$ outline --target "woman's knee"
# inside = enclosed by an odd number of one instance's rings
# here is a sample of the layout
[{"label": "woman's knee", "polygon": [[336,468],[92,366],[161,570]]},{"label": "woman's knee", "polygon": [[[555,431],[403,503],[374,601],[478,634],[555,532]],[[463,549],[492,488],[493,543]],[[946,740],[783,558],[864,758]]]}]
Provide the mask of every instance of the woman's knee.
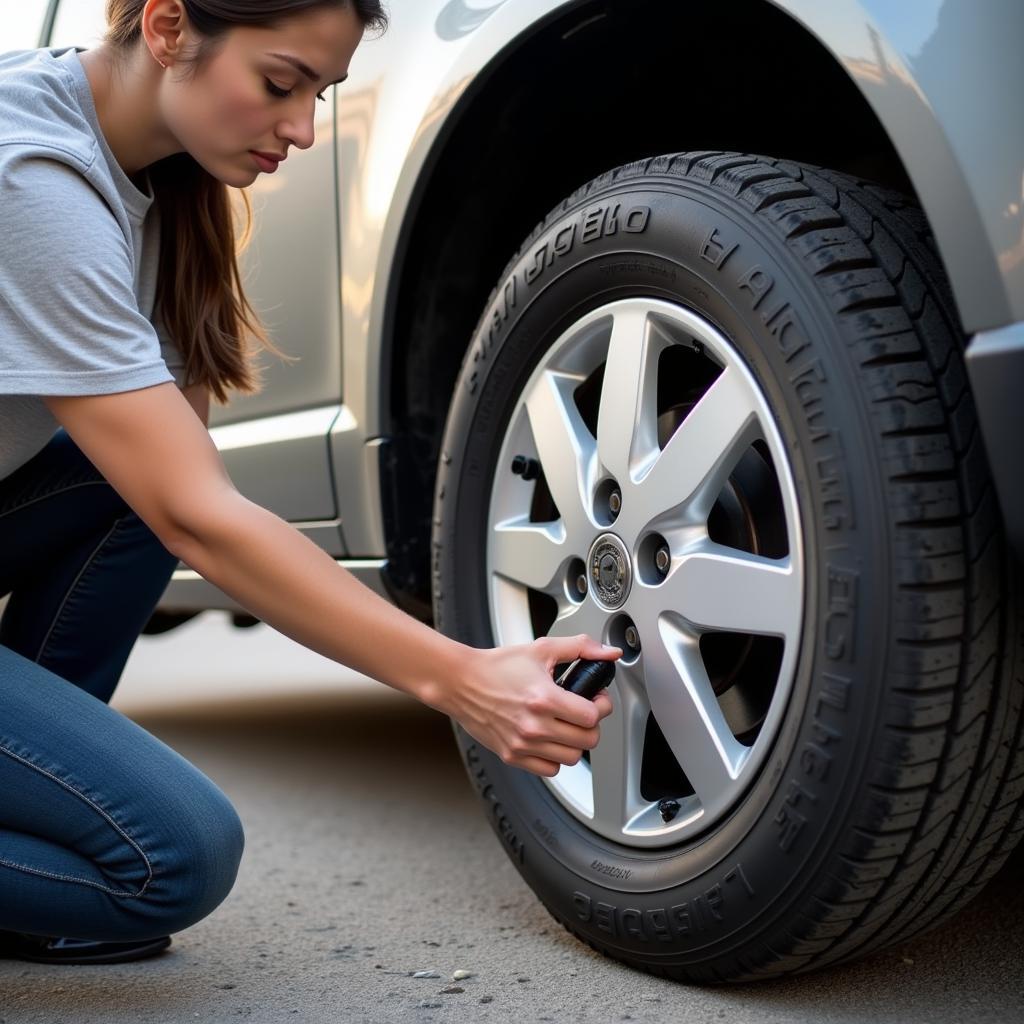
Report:
[{"label": "woman's knee", "polygon": [[244,832],[240,818],[226,795],[208,778],[186,762],[176,778],[164,780],[150,807],[150,820],[156,822],[144,846],[151,864],[151,878],[135,898],[122,900],[122,908],[134,921],[134,925],[154,934],[179,932],[205,918],[222,903],[234,886],[244,847]]},{"label": "woman's knee", "polygon": [[244,831],[239,816],[227,798],[217,789],[217,799],[209,801],[194,820],[194,826],[176,837],[174,870],[165,874],[162,896],[162,914],[167,932],[181,931],[206,917],[221,904],[231,891],[235,883],[244,847]]}]

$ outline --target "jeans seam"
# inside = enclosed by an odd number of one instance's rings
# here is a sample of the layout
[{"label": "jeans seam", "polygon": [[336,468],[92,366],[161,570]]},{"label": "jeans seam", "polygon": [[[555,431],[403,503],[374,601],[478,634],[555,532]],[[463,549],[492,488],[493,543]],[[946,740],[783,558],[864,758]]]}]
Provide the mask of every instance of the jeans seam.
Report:
[{"label": "jeans seam", "polygon": [[152,864],[140,845],[95,801],[57,776],[16,753],[0,742],[0,751],[31,769],[43,775],[86,803],[89,807],[105,819],[110,826],[138,853],[146,867],[147,876],[137,892],[114,889],[91,880],[57,874],[40,869],[20,865],[0,859],[0,865],[47,877],[68,881],[92,887],[116,896],[132,898],[142,897],[154,877]]},{"label": "jeans seam", "polygon": [[118,897],[129,898],[136,898],[143,895],[144,890],[137,893],[114,889],[91,880],[50,872],[40,869],[31,867],[0,859],[0,867],[5,867],[26,873],[57,880],[88,886]]},{"label": "jeans seam", "polygon": [[44,655],[46,647],[57,624],[72,594],[103,548],[120,525],[121,520],[117,519],[84,563],[65,593],[43,638],[34,660],[36,663],[40,663]]},{"label": "jeans seam", "polygon": [[83,487],[101,485],[111,486],[105,479],[85,481],[61,487],[30,499],[13,507],[0,512],[0,519],[31,506],[31,505],[63,493]]}]

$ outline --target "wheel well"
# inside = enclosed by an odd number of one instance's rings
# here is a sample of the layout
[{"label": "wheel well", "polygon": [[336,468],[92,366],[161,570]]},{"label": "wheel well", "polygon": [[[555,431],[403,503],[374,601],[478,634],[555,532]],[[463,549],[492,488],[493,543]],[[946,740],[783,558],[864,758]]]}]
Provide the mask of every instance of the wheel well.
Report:
[{"label": "wheel well", "polygon": [[504,266],[539,220],[577,187],[615,165],[679,150],[740,150],[799,160],[862,175],[912,194],[909,178],[879,122],[845,71],[813,36],[766,0],[696,0],[670,5],[657,0],[588,0],[557,13],[525,38],[516,39],[475,81],[446,127],[410,206],[386,305],[393,313],[383,332],[388,444],[383,500],[390,575],[396,599],[423,619],[430,619],[429,539],[435,469],[449,401],[465,351],[490,292]]}]

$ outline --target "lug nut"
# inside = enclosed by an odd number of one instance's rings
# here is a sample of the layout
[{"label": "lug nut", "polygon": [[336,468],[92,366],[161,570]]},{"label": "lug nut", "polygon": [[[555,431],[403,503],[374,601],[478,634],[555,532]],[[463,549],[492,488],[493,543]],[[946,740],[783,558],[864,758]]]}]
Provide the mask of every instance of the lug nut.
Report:
[{"label": "lug nut", "polygon": [[634,626],[630,626],[625,629],[624,638],[627,645],[634,650],[639,650],[640,645],[638,633]]},{"label": "lug nut", "polygon": [[585,596],[588,588],[586,576],[585,574],[580,574],[576,580],[576,589],[581,596]]},{"label": "lug nut", "polygon": [[667,823],[671,822],[678,813],[680,808],[680,804],[677,800],[670,798],[666,798],[659,802],[658,807],[664,822]]},{"label": "lug nut", "polygon": [[511,470],[513,474],[520,476],[525,480],[535,479],[539,473],[539,464],[536,460],[523,455],[515,455],[512,461]]},{"label": "lug nut", "polygon": [[621,508],[621,491],[615,490],[610,493],[609,500],[609,508],[613,515],[617,516]]},{"label": "lug nut", "polygon": [[662,547],[656,552],[655,561],[656,566],[661,573],[666,573],[670,564],[671,559],[669,551],[667,547]]}]

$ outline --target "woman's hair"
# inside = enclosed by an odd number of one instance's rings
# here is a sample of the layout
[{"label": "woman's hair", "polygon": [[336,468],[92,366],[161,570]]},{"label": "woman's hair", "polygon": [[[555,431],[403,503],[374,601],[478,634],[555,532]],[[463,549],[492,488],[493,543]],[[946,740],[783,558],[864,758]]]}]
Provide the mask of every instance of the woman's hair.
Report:
[{"label": "woman's hair", "polygon": [[[150,165],[149,176],[161,222],[159,271],[154,313],[158,312],[168,332],[183,352],[187,382],[205,384],[217,402],[226,403],[228,388],[250,393],[259,389],[258,372],[249,358],[249,338],[279,355],[243,290],[236,256],[247,246],[252,230],[252,207],[247,193],[242,191],[247,223],[238,241],[228,187],[209,173],[188,153],[179,153]],[[294,15],[322,7],[352,7],[366,29],[384,31],[388,18],[378,0],[181,0],[191,25],[201,40],[195,51],[178,61],[193,73],[209,58],[228,31],[237,26],[271,28]],[[106,0],[107,29],[102,41],[117,55],[126,57],[141,37],[141,23],[146,0]]]}]

